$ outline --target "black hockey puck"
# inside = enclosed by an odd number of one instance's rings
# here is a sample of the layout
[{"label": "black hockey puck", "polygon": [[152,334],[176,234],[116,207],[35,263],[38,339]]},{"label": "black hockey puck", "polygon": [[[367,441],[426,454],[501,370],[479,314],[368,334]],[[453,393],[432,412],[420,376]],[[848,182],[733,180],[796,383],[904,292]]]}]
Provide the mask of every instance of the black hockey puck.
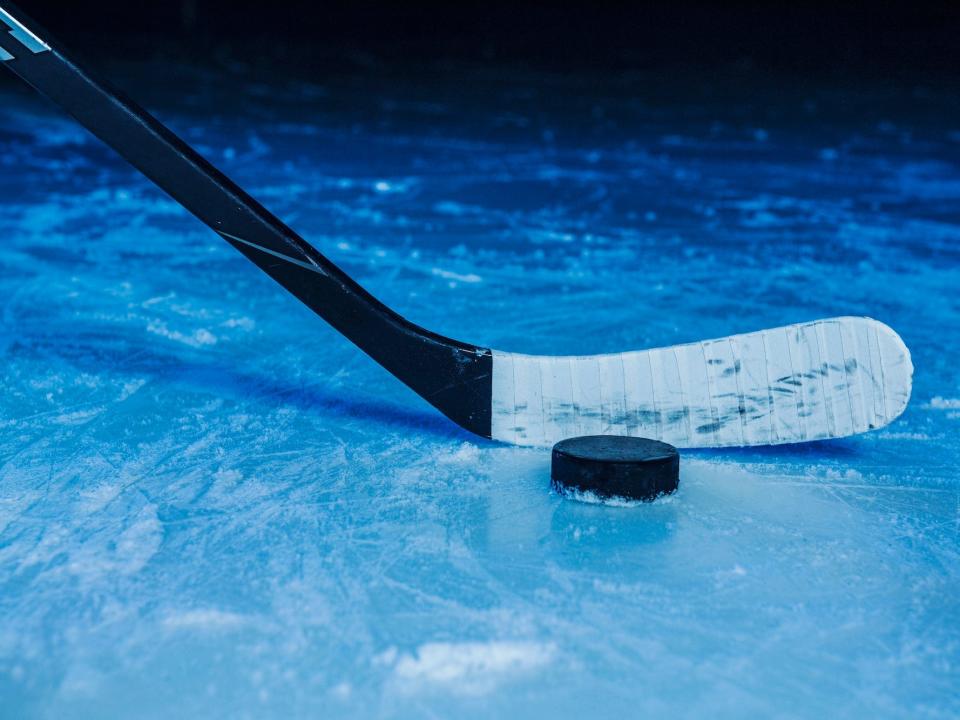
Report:
[{"label": "black hockey puck", "polygon": [[660,495],[675,492],[679,482],[679,453],[675,447],[659,441],[634,437],[598,435],[569,438],[556,443],[552,453],[552,483],[557,492],[591,493],[601,499],[620,498],[647,501],[653,500]]}]

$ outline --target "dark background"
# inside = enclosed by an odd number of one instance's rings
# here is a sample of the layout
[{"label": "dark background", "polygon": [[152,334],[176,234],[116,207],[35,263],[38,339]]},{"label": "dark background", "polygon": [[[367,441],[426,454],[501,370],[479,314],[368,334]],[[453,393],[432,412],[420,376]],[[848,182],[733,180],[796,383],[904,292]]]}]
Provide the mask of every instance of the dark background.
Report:
[{"label": "dark background", "polygon": [[736,64],[761,71],[951,80],[960,68],[960,2],[921,2],[793,3],[783,8],[777,3],[678,1],[634,4],[533,2],[408,2],[275,0],[253,3],[218,0],[142,0],[138,2],[110,0],[22,0],[21,7],[59,37],[86,53],[127,55],[169,53],[195,58],[235,56],[279,59],[315,72],[318,67],[401,63],[412,65],[445,61],[525,66],[555,71],[600,69],[612,71],[680,66],[695,67]]}]

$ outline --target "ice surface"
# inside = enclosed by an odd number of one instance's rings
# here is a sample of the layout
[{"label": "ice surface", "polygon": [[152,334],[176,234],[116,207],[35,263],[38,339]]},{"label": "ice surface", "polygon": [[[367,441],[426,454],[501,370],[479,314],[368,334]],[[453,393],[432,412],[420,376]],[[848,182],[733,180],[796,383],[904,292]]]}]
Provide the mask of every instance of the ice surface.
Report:
[{"label": "ice surface", "polygon": [[214,84],[185,67],[119,79],[134,94],[389,305],[433,330],[492,347],[527,353],[598,353],[673,344],[836,315],[869,315],[894,326],[911,349],[916,369],[913,403],[889,429],[847,440],[765,449],[686,453],[677,495],[642,507],[612,507],[568,501],[549,491],[549,453],[482,442],[450,425],[74,124],[11,82],[0,87],[0,718],[151,717],[949,717],[960,713],[960,332],[960,196],[957,116],[951,94],[867,87],[698,86],[686,80],[559,78],[446,69],[427,84],[345,77],[323,86]]}]

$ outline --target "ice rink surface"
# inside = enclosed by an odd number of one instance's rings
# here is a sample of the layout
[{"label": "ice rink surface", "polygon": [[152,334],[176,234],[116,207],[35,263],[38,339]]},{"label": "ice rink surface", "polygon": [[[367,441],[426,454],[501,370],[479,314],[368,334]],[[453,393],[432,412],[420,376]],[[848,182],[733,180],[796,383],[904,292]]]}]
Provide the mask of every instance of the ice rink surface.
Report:
[{"label": "ice rink surface", "polygon": [[611,717],[948,718],[960,713],[960,117],[956,95],[936,87],[795,82],[732,69],[713,78],[556,76],[440,66],[426,82],[382,69],[319,84],[256,79],[241,65],[225,76],[160,65],[114,69],[117,82],[386,303],[429,329],[486,346],[526,353],[596,353],[674,344],[838,315],[870,315],[894,327],[911,349],[916,370],[912,405],[888,428],[856,438],[786,447],[684,453],[678,494],[642,507],[602,507],[562,499],[549,490],[549,453],[480,441],[448,423],[67,118],[10,80],[0,90],[0,718],[175,717]]}]

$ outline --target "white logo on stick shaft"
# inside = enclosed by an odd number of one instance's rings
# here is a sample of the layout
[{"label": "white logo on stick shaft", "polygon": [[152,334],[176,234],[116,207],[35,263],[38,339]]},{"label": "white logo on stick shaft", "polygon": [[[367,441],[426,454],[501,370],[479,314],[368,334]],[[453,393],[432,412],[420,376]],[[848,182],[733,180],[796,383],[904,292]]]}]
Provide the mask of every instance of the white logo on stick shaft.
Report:
[{"label": "white logo on stick shaft", "polygon": [[[13,36],[20,44],[35,54],[49,51],[52,49],[31,31],[14,18],[6,11],[0,7],[0,32],[4,31],[3,26],[6,26],[6,32]],[[0,61],[6,61],[14,59],[10,52],[0,47]]]}]

